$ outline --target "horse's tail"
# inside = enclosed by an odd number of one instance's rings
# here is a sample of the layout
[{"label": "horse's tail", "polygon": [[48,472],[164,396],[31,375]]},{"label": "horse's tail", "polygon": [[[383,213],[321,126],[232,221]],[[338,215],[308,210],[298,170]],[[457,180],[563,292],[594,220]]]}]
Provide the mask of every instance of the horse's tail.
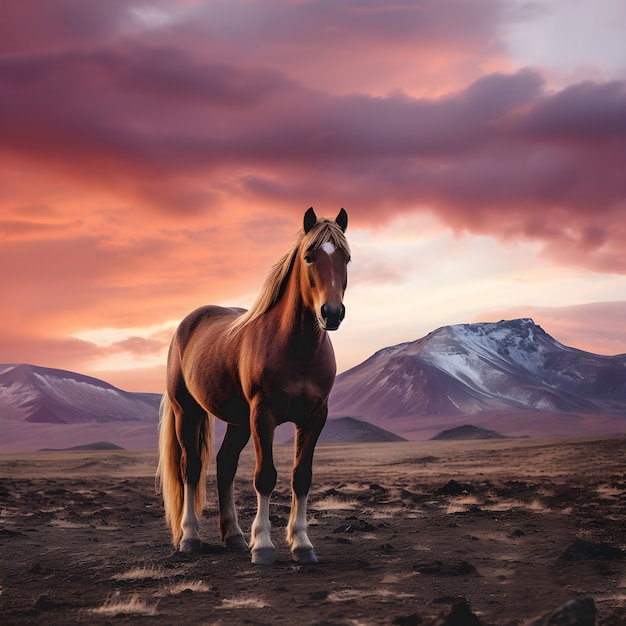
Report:
[{"label": "horse's tail", "polygon": [[172,532],[172,540],[175,546],[178,546],[182,533],[181,525],[183,504],[183,486],[180,463],[181,459],[181,448],[176,434],[175,415],[167,394],[163,394],[159,410],[159,429],[158,462],[156,477],[157,490],[162,493],[164,504],[166,521]]},{"label": "horse's tail", "polygon": [[[156,477],[157,490],[162,492],[166,520],[172,532],[172,541],[175,547],[179,545],[182,535],[182,523],[184,499],[184,492],[181,463],[182,449],[176,431],[176,418],[168,396],[164,394],[161,401],[159,412],[160,416],[159,431],[159,456]],[[198,446],[201,468],[199,480],[195,487],[194,502],[196,515],[200,518],[206,497],[206,477],[209,465],[213,438],[213,417],[209,417],[200,424]]]}]

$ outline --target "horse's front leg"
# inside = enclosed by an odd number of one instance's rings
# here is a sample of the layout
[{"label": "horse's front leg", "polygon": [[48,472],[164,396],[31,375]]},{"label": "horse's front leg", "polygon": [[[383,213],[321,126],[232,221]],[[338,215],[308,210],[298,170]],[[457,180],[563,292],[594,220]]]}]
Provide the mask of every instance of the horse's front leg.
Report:
[{"label": "horse's front leg", "polygon": [[250,544],[253,564],[270,565],[275,561],[275,547],[271,540],[269,510],[270,498],[276,484],[277,474],[273,461],[273,441],[276,422],[270,411],[264,409],[259,401],[256,406],[251,406],[251,426],[256,458],[256,467],[254,479],[254,485],[257,495],[257,513],[252,526]]},{"label": "horse's front leg", "polygon": [[295,455],[292,483],[292,505],[290,517],[287,529],[287,540],[290,545],[294,560],[301,563],[317,563],[318,560],[307,533],[307,501],[312,479],[312,465],[314,450],[318,439],[326,420],[327,408],[325,407],[314,415],[308,427],[296,426]]}]

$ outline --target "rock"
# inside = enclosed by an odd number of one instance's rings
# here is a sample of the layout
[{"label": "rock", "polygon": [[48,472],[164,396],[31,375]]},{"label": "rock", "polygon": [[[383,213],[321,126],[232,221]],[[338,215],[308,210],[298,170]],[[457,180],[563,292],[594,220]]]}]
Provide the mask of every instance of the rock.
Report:
[{"label": "rock", "polygon": [[452,496],[461,495],[465,493],[474,493],[475,491],[474,487],[470,485],[460,483],[455,480],[450,480],[447,484],[435,491],[435,495],[450,495]]},{"label": "rock", "polygon": [[57,609],[64,606],[63,604],[58,602],[51,598],[47,595],[42,595],[34,602],[33,608],[42,611],[48,611]]},{"label": "rock", "polygon": [[583,596],[570,601],[562,605],[551,612],[539,617],[525,623],[524,626],[595,626],[596,612],[596,608],[593,598],[588,596]]},{"label": "rock", "polygon": [[581,539],[576,539],[565,551],[561,558],[567,561],[581,561],[599,559],[622,560],[626,554],[622,549],[615,547],[603,542],[596,543]]},{"label": "rock", "polygon": [[479,619],[471,610],[469,606],[466,602],[459,602],[454,605],[449,613],[443,615],[435,622],[433,626],[481,626],[481,623]]},{"label": "rock", "polygon": [[415,613],[406,616],[402,616],[395,618],[392,622],[393,625],[400,626],[417,626],[423,623],[423,620]]},{"label": "rock", "polygon": [[376,530],[375,526],[358,518],[351,516],[346,523],[340,526],[333,530],[333,533],[342,533],[367,532],[371,532]]},{"label": "rock", "polygon": [[427,576],[446,577],[464,576],[471,575],[476,575],[477,571],[475,567],[466,561],[462,560],[445,563],[439,560],[431,562],[418,564],[413,567],[413,571]]}]

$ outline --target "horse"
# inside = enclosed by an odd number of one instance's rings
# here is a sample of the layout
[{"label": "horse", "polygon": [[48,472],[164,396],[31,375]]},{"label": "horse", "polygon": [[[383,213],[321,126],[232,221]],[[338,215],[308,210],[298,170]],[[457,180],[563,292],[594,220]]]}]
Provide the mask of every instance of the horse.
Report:
[{"label": "horse", "polygon": [[[286,536],[294,560],[302,564],[319,562],[307,533],[307,499],[311,484],[314,449],[328,415],[328,400],[336,374],[336,361],[328,332],[338,329],[345,315],[344,297],[350,252],[345,235],[348,217],[343,207],[335,219],[318,218],[311,207],[307,210],[296,242],[270,272],[253,306],[248,310],[205,305],[189,314],[179,325],[170,344],[167,362],[166,387],[160,406],[157,482],[163,497],[166,518],[175,548],[185,553],[200,552],[199,520],[206,497],[206,475],[213,443],[213,417],[227,422],[225,436],[216,457],[220,539],[233,553],[250,549],[252,563],[271,566],[275,559],[275,548],[270,535],[270,498],[277,480],[272,451],[275,427],[285,422],[295,423],[295,456],[291,481],[292,501]],[[241,451],[252,436],[256,461],[253,484],[257,495],[257,509],[248,546],[239,525],[234,500],[234,480]]]}]

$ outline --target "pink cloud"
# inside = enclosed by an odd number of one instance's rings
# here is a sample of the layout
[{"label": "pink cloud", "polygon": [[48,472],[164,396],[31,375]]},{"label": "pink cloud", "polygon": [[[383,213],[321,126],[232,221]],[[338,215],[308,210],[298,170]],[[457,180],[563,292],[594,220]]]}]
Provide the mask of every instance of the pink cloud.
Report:
[{"label": "pink cloud", "polygon": [[[619,252],[625,232],[607,228],[624,207],[626,188],[620,165],[626,158],[626,129],[620,112],[626,107],[625,83],[575,85],[555,94],[544,93],[542,75],[531,71],[485,76],[463,90],[442,98],[336,96],[313,91],[274,72],[195,62],[181,50],[134,47],[102,50],[97,53],[71,52],[10,57],[0,61],[0,83],[6,96],[0,107],[3,152],[10,158],[35,160],[70,178],[89,179],[91,186],[119,190],[141,207],[154,207],[171,214],[212,212],[236,200],[264,198],[268,205],[293,207],[310,198],[325,202],[345,196],[362,222],[391,203],[400,211],[426,204],[454,228],[503,236],[520,235],[552,243],[562,241],[569,260],[581,262],[580,249],[588,253],[585,265],[598,268],[614,262],[617,272],[625,269]],[[563,215],[572,216],[564,230]]]}]

